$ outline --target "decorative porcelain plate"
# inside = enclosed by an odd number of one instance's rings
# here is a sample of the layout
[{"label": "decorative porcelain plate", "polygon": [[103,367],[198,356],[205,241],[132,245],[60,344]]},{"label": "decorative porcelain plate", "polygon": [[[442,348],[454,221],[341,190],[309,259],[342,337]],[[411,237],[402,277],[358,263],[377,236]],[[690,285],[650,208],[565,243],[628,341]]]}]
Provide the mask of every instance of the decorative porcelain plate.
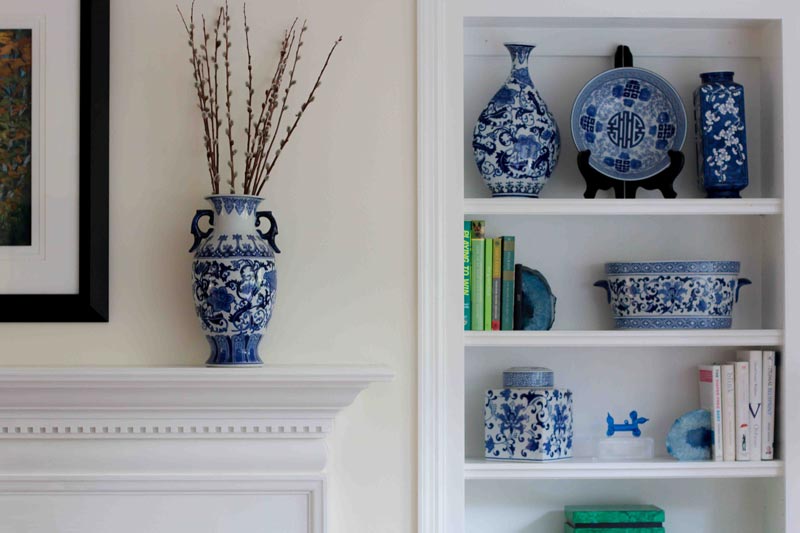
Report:
[{"label": "decorative porcelain plate", "polygon": [[573,106],[571,118],[571,127],[574,141],[579,152],[591,150],[590,165],[600,172],[612,178],[628,181],[642,180],[653,176],[670,166],[668,150],[680,150],[684,142],[686,133],[686,112],[682,101],[676,90],[661,76],[641,68],[623,67],[605,71],[588,82],[578,95]]}]

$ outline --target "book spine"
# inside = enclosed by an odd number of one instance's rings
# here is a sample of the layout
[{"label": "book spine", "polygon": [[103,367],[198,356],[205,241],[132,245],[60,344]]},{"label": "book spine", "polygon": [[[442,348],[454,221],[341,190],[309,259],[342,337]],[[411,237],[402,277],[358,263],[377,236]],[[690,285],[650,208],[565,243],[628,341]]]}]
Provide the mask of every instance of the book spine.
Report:
[{"label": "book spine", "polygon": [[774,351],[763,351],[763,364],[762,411],[763,415],[762,422],[762,433],[761,460],[773,460],[774,456],[776,391],[777,383],[777,378],[776,355]]},{"label": "book spine", "polygon": [[749,362],[749,412],[750,416],[749,427],[750,431],[749,450],[749,461],[761,461],[761,424],[762,414],[761,410],[762,402],[762,376],[763,355],[761,351],[739,351],[737,359]]},{"label": "book spine", "polygon": [[492,302],[491,325],[491,330],[500,330],[501,322],[502,275],[502,237],[492,239],[493,246],[492,281]]},{"label": "book spine", "polygon": [[720,365],[703,365],[699,367],[699,378],[700,408],[707,410],[711,414],[712,422],[712,459],[716,461],[723,461],[722,428],[721,377],[721,372]]},{"label": "book spine", "polygon": [[722,424],[723,458],[724,461],[735,461],[736,436],[735,411],[735,389],[734,364],[725,364],[720,366],[721,370],[722,404]]},{"label": "book spine", "polygon": [[522,322],[522,296],[521,292],[522,282],[522,265],[518,264],[515,267],[515,289],[514,302],[513,321],[515,330],[520,329]]},{"label": "book spine", "polygon": [[485,254],[484,277],[484,330],[491,331],[492,327],[492,304],[493,262],[493,239],[487,238],[485,241]]},{"label": "book spine", "polygon": [[738,461],[749,461],[749,441],[750,437],[749,432],[749,423],[750,419],[749,410],[749,363],[738,361],[734,364],[735,380],[735,400],[736,446],[735,459]]},{"label": "book spine", "polygon": [[464,257],[464,268],[463,272],[464,280],[464,330],[472,330],[471,319],[471,231],[472,221],[464,221],[464,233],[463,237]]},{"label": "book spine", "polygon": [[484,239],[477,238],[473,238],[471,242],[471,291],[472,331],[483,331],[484,293],[484,263],[485,248]]},{"label": "book spine", "polygon": [[515,260],[515,237],[511,236],[503,236],[502,263],[501,329],[505,331],[514,329],[513,315],[514,311],[515,285],[515,274],[514,270]]}]

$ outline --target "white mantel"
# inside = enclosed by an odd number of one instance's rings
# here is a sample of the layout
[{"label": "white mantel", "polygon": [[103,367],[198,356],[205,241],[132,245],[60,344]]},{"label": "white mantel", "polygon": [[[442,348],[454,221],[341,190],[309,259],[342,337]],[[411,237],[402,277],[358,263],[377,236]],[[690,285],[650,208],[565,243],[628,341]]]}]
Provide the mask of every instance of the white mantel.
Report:
[{"label": "white mantel", "polygon": [[[0,369],[0,514],[15,524],[10,530],[0,524],[0,531],[71,531],[64,524],[86,533],[105,531],[96,521],[90,523],[64,503],[63,495],[78,496],[85,505],[112,513],[99,502],[111,503],[118,516],[111,518],[118,532],[175,530],[176,523],[196,531],[225,531],[229,528],[262,533],[321,533],[325,531],[326,436],[332,431],[335,416],[372,382],[391,380],[392,372],[383,366],[279,366],[256,369],[140,368]],[[160,502],[170,510],[158,518],[143,512]],[[205,504],[210,497],[215,502],[225,501],[231,517]],[[273,527],[250,528],[250,522],[265,522]],[[192,516],[179,516],[183,504]],[[45,505],[52,513],[40,514]]]}]

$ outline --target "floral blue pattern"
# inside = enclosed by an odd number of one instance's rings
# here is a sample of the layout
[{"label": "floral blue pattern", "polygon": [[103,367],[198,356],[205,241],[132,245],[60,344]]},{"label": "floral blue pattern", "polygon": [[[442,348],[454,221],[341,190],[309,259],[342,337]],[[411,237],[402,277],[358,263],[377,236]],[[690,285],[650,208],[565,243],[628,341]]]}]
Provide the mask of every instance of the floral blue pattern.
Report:
[{"label": "floral blue pattern", "polygon": [[547,389],[506,388],[498,390],[488,390],[486,395],[484,419],[485,437],[485,457],[493,459],[514,459],[534,461],[544,461],[568,458],[572,456],[573,437],[572,392],[565,389]]},{"label": "floral blue pattern", "polygon": [[590,165],[601,173],[616,179],[632,181],[650,177],[670,166],[668,150],[680,150],[685,139],[686,117],[682,101],[673,87],[659,75],[640,68],[624,67],[605,71],[588,82],[578,95],[573,106],[571,121],[573,139],[579,151],[591,150]]},{"label": "floral blue pattern", "polygon": [[505,44],[513,61],[511,74],[480,115],[473,133],[473,147],[476,164],[493,196],[511,196],[538,197],[542,188],[553,173],[559,157],[560,141],[558,126],[535,87],[530,77],[527,64],[533,45]]},{"label": "floral blue pattern", "polygon": [[734,72],[710,72],[701,74],[702,85],[694,92],[694,102],[698,185],[706,191],[709,198],[740,198],[740,192],[749,184],[746,139],[744,90],[741,85],[733,81]]},{"label": "floral blue pattern", "polygon": [[599,281],[594,285],[606,289],[617,327],[621,329],[639,328],[658,329],[695,329],[728,328],[732,325],[733,302],[738,300],[739,287],[749,284],[749,280],[738,278],[739,263],[735,261],[666,261],[668,262],[606,263],[607,280]]},{"label": "floral blue pattern", "polygon": [[273,239],[277,230],[274,226],[266,235],[256,230],[256,221],[263,213],[255,211],[262,198],[214,196],[208,198],[214,206],[214,224],[212,230],[203,233],[193,224],[193,232],[198,243],[193,264],[193,290],[195,309],[212,351],[206,365],[262,365],[258,353],[258,346],[273,312],[277,285]]}]

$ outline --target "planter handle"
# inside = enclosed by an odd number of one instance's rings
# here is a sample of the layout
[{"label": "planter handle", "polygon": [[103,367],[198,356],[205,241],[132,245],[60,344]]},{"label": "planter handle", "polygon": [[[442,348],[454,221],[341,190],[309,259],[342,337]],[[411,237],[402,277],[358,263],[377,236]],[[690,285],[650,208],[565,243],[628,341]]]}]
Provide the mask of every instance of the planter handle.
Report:
[{"label": "planter handle", "polygon": [[263,233],[260,229],[255,229],[261,238],[266,239],[272,248],[276,253],[280,253],[280,250],[276,244],[275,239],[279,232],[276,221],[271,211],[258,211],[256,214],[256,220],[255,224],[256,228],[260,227],[261,218],[264,217],[270,221],[270,227],[268,231]]},{"label": "planter handle", "polygon": [[752,281],[746,278],[738,278],[737,283],[735,295],[735,302],[737,302],[738,304],[739,298],[739,292],[742,287],[748,285],[752,284]]},{"label": "planter handle", "polygon": [[214,220],[214,212],[209,209],[204,209],[202,210],[197,210],[191,224],[191,232],[194,238],[194,241],[189,251],[190,254],[195,251],[202,241],[204,239],[211,235],[213,231],[213,227],[211,227],[205,231],[200,230],[199,225],[198,225],[201,218],[205,216],[209,216],[209,224],[213,226]]},{"label": "planter handle", "polygon": [[595,282],[593,285],[596,287],[602,288],[606,290],[607,294],[607,301],[610,305],[611,301],[611,292],[609,284],[607,280],[602,280]]}]

